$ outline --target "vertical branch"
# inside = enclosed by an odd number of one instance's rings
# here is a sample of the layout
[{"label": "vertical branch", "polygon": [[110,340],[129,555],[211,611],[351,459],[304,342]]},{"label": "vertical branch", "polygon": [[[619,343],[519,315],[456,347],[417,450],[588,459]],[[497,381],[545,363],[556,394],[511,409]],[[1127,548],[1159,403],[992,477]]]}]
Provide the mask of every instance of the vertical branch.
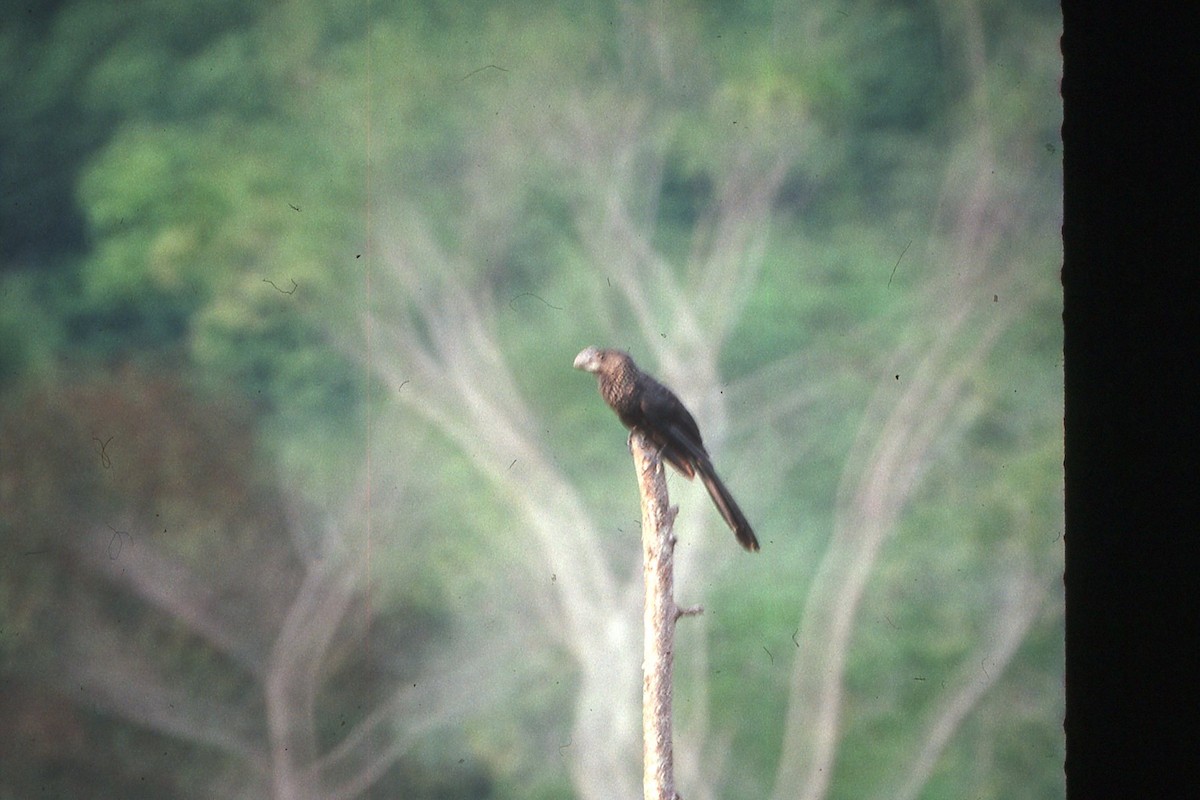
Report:
[{"label": "vertical branch", "polygon": [[322,661],[354,595],[353,575],[344,562],[335,563],[332,558],[312,565],[293,601],[283,626],[273,646],[264,682],[269,739],[271,743],[273,800],[301,800],[322,796],[322,791],[306,775],[309,766],[316,760],[319,749],[316,728],[316,698],[320,683]]},{"label": "vertical branch", "polygon": [[675,800],[678,796],[674,789],[672,739],[673,655],[675,624],[681,615],[702,613],[699,607],[681,609],[675,602],[673,594],[674,547],[673,522],[679,509],[670,506],[663,468],[657,449],[636,430],[630,440],[637,471],[641,498],[645,596],[644,619],[643,708],[643,781],[645,800]]}]

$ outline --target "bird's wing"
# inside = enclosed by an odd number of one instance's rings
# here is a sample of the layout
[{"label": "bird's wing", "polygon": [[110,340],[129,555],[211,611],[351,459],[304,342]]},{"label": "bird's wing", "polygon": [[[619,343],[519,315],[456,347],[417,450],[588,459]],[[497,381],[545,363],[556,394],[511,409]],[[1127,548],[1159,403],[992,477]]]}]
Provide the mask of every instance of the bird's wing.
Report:
[{"label": "bird's wing", "polygon": [[640,409],[645,427],[662,450],[662,455],[682,474],[689,478],[695,477],[695,465],[708,463],[708,459],[697,424],[682,402],[667,388],[647,376],[640,395]]}]

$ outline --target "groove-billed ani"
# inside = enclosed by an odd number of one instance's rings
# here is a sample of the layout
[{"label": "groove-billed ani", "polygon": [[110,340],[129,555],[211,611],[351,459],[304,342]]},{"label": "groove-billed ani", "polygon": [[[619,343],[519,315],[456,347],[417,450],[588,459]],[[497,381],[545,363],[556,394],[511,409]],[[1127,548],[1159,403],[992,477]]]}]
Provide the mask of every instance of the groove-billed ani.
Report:
[{"label": "groove-billed ani", "polygon": [[695,420],[672,391],[639,369],[627,353],[618,350],[589,347],[578,353],[573,367],[597,374],[600,393],[627,428],[641,430],[660,450],[662,456],[679,472],[690,479],[698,474],[725,521],[733,531],[739,543],[749,551],[759,551],[759,544],[746,518],[716,473],[704,446]]}]

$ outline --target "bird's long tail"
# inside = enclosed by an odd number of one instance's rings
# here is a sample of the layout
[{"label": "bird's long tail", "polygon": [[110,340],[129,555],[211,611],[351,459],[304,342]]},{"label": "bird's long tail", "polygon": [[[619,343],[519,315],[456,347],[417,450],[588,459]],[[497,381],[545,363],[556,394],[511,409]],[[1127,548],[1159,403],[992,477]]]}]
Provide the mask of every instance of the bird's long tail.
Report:
[{"label": "bird's long tail", "polygon": [[730,493],[708,462],[695,463],[696,470],[717,508],[727,524],[732,530],[740,545],[749,551],[758,551],[760,547],[749,523]]}]

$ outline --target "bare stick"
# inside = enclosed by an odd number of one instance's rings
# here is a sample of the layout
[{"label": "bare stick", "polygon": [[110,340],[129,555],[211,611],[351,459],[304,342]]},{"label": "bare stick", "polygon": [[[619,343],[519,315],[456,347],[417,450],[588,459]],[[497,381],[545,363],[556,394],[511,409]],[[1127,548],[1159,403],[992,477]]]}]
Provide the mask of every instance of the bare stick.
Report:
[{"label": "bare stick", "polygon": [[658,450],[636,430],[629,439],[637,471],[641,498],[645,596],[644,617],[643,720],[644,800],[677,800],[680,796],[674,790],[672,740],[672,675],[675,624],[680,615],[702,613],[699,607],[683,610],[676,605],[673,594],[673,561],[675,538],[672,530],[677,508],[670,506],[664,473]]}]

